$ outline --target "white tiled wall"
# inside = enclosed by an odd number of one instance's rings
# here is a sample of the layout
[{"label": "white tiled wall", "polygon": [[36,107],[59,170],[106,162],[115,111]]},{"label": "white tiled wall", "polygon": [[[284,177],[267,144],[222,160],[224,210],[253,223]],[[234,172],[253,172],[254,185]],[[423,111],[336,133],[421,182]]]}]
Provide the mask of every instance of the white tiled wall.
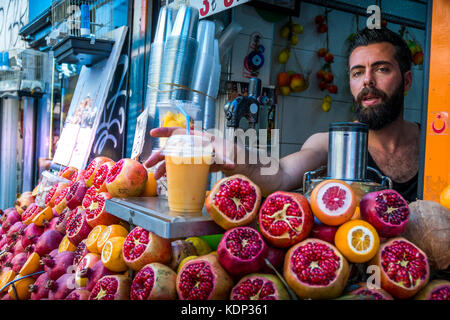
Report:
[{"label": "white tiled wall", "polygon": [[[261,18],[253,7],[245,5],[233,8],[233,20],[238,22],[244,27],[233,47],[232,64],[232,80],[241,81],[247,81],[242,77],[243,59],[247,53],[249,38],[250,34],[258,30],[263,36],[263,43],[266,49],[265,54],[265,63],[260,76],[264,85],[276,85],[276,76],[281,71],[299,71],[305,73],[311,73],[309,89],[301,93],[294,93],[286,97],[280,96],[278,101],[277,112],[277,125],[281,130],[280,138],[281,142],[280,152],[282,156],[297,151],[311,134],[321,131],[327,131],[330,122],[354,120],[351,110],[352,98],[349,90],[347,70],[347,37],[356,30],[357,18],[351,14],[335,10],[328,13],[329,25],[329,45],[330,51],[335,57],[335,62],[331,65],[335,78],[334,82],[338,87],[338,94],[332,95],[333,102],[330,112],[322,112],[321,107],[322,99],[329,91],[319,91],[316,73],[324,63],[323,59],[319,59],[316,53],[318,49],[326,46],[326,34],[317,34],[314,17],[319,14],[324,14],[324,7],[301,3],[300,17],[293,18],[294,22],[302,24],[304,29],[303,34],[299,35],[299,43],[291,53],[291,57],[285,67],[277,62],[278,53],[286,46],[285,40],[279,36],[280,29],[288,20],[273,24],[265,21]],[[405,120],[420,122],[421,117],[423,72],[423,68],[413,66],[413,86],[405,98]],[[408,29],[424,48],[424,30]],[[365,27],[365,18],[359,18],[359,29]],[[389,24],[388,27],[395,31],[399,30],[401,26]]]}]

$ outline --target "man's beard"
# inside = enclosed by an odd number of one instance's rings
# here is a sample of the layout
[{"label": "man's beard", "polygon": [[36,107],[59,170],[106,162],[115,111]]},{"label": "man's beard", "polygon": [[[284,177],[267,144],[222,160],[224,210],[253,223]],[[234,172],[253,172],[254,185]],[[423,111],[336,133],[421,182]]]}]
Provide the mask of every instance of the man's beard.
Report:
[{"label": "man's beard", "polygon": [[[404,85],[402,81],[391,97],[388,97],[386,93],[374,87],[366,87],[361,90],[356,99],[353,98],[356,114],[358,121],[367,124],[370,130],[379,130],[396,120],[403,110],[404,98]],[[362,103],[364,97],[369,94],[381,98],[381,103],[375,105],[365,106]]]}]

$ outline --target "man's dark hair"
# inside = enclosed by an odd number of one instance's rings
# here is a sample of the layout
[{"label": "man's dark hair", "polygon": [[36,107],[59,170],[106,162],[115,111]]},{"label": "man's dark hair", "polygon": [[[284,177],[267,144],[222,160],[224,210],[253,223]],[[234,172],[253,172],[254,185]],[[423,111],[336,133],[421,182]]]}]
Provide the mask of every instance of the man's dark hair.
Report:
[{"label": "man's dark hair", "polygon": [[407,71],[411,70],[412,60],[411,52],[409,48],[406,43],[399,34],[392,31],[386,28],[376,29],[371,29],[365,28],[357,33],[352,42],[349,48],[348,53],[348,60],[352,52],[358,47],[376,43],[387,42],[391,44],[395,47],[396,52],[395,57],[399,65],[402,75]]}]

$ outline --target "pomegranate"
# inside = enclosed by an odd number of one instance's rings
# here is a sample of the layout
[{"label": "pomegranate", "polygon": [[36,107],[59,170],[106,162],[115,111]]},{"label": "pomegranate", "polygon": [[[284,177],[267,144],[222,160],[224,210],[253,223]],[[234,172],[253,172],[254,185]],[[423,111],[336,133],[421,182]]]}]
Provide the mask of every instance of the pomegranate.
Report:
[{"label": "pomegranate", "polygon": [[27,251],[25,249],[22,245],[21,238],[22,238],[21,236],[19,240],[18,238],[18,241],[16,241],[12,251],[14,255],[25,252],[29,252],[31,249],[31,247],[29,247]]},{"label": "pomegranate", "polygon": [[70,180],[69,186],[70,185],[71,185],[79,181],[80,180],[82,180],[84,176],[84,170],[79,170],[73,174]]},{"label": "pomegranate", "polygon": [[44,231],[51,230],[56,230],[57,232],[56,226],[58,222],[59,218],[59,216],[55,216],[49,221],[44,221],[43,225],[44,227]]},{"label": "pomegranate", "polygon": [[56,224],[55,229],[56,230],[62,234],[66,234],[66,224],[69,216],[71,212],[70,208],[66,207],[57,218],[58,219]]},{"label": "pomegranate", "polygon": [[77,246],[82,240],[86,239],[92,229],[87,222],[85,210],[80,207],[77,207],[71,212],[66,223],[66,234],[70,242]]},{"label": "pomegranate", "polygon": [[91,197],[89,201],[83,206],[86,211],[86,215],[88,224],[93,228],[98,225],[105,225],[107,226],[113,224],[118,224],[120,221],[120,219],[109,213],[105,211],[105,201],[112,198],[110,194],[106,192],[102,192],[95,196]]},{"label": "pomegranate", "polygon": [[68,273],[68,268],[73,265],[74,252],[68,251],[64,251],[55,255],[57,256],[52,257],[48,255],[41,258],[42,263],[45,265],[44,269],[47,274],[50,280],[57,280],[61,276],[66,273]]},{"label": "pomegranate", "polygon": [[334,238],[337,231],[338,227],[334,226],[329,226],[324,224],[314,223],[310,236],[313,238],[322,239],[320,240],[326,241],[332,244],[334,244]]},{"label": "pomegranate", "polygon": [[36,243],[39,237],[43,234],[44,230],[44,228],[38,226],[33,223],[31,223],[24,229],[24,233],[21,239],[22,246],[25,248],[31,245]]},{"label": "pomegranate", "polygon": [[83,173],[83,179],[84,179],[90,188],[93,184],[93,181],[96,174],[100,166],[107,162],[113,162],[113,160],[107,157],[100,156],[95,158],[88,164],[88,166],[86,169]]},{"label": "pomegranate", "polygon": [[219,263],[216,255],[212,254],[208,254],[185,262],[177,275],[176,283],[178,296],[180,300],[223,300],[228,299],[231,290],[233,286],[233,281],[224,268]]},{"label": "pomegranate", "polygon": [[108,275],[112,275],[116,274],[116,273],[106,268],[103,264],[101,260],[98,260],[93,266],[87,273],[87,280],[86,289],[90,291],[92,291],[92,290],[99,279],[103,277]]},{"label": "pomegranate", "polygon": [[404,238],[398,237],[390,240],[380,245],[379,251],[370,264],[375,265],[380,268],[381,280],[381,287],[397,299],[407,299],[413,296],[419,291],[428,283],[430,271],[427,256],[422,250]]},{"label": "pomegranate", "polygon": [[233,288],[231,292],[230,300],[289,300],[290,298],[288,293],[281,281],[275,275],[254,273],[243,277]]},{"label": "pomegranate", "polygon": [[40,236],[35,245],[35,251],[38,255],[42,257],[47,254],[48,254],[53,250],[57,250],[61,241],[63,237],[63,235],[57,231],[55,230],[47,230]]},{"label": "pomegranate", "polygon": [[42,211],[42,208],[41,208],[37,205],[35,203],[31,203],[23,213],[21,216],[21,219],[23,223],[27,224],[27,225],[31,223],[32,219],[40,212]]},{"label": "pomegranate", "polygon": [[[281,273],[283,268],[285,253],[286,252],[282,249],[270,246],[268,246],[267,254],[266,258],[270,263],[277,271]],[[271,274],[275,274],[275,271],[265,263],[263,267],[259,270],[258,269],[258,273]]]},{"label": "pomegranate", "polygon": [[416,300],[450,300],[450,281],[444,280],[433,280],[428,283],[414,298]]},{"label": "pomegranate", "polygon": [[111,195],[113,197],[128,197],[139,196],[143,190],[148,180],[148,176],[146,168],[136,160],[126,158],[118,161],[110,170],[106,179],[106,186],[107,190]]},{"label": "pomegranate", "polygon": [[59,215],[66,207],[67,206],[66,197],[67,194],[70,189],[70,187],[65,187],[67,188],[62,189],[58,196],[55,198],[54,202],[54,206],[53,208],[55,212]]},{"label": "pomegranate", "polygon": [[18,214],[21,215],[27,208],[30,204],[34,203],[35,199],[35,196],[32,195],[32,192],[23,192],[14,203],[16,209]]},{"label": "pomegranate", "polygon": [[128,300],[130,292],[131,280],[129,277],[122,275],[109,275],[101,278],[96,284],[92,290],[88,300]]},{"label": "pomegranate", "polygon": [[6,211],[3,217],[2,215],[2,223],[1,227],[4,232],[8,231],[11,226],[17,222],[21,221],[22,220],[20,214],[15,210],[11,210],[7,212]]},{"label": "pomegranate", "polygon": [[72,176],[78,171],[78,169],[74,167],[65,167],[62,171],[58,173],[59,176],[69,180],[71,180]]},{"label": "pomegranate", "polygon": [[349,276],[349,266],[347,261],[337,249],[330,243],[317,239],[309,238],[295,245],[288,250],[285,257],[283,274],[285,279],[288,284],[301,299],[331,299],[340,296],[344,289]]},{"label": "pomegranate", "polygon": [[74,261],[74,265],[78,265],[81,260],[89,251],[86,245],[86,240],[82,240],[77,246],[75,252]]},{"label": "pomegranate", "polygon": [[106,184],[106,179],[108,174],[110,170],[114,165],[116,163],[112,162],[106,162],[99,167],[95,175],[93,182],[93,186],[99,193],[101,192],[105,192],[107,191]]},{"label": "pomegranate", "polygon": [[88,187],[84,180],[80,180],[71,185],[68,192],[67,193],[65,198],[67,207],[68,207],[73,210],[74,209],[82,204],[82,201],[88,188]]},{"label": "pomegranate", "polygon": [[397,236],[403,233],[406,229],[410,213],[408,204],[404,198],[395,190],[387,189],[388,190],[377,191],[366,194],[360,201],[360,211],[362,219],[366,220],[376,229],[380,236],[388,238]]},{"label": "pomegranate", "polygon": [[7,268],[11,268],[11,261],[14,257],[14,254],[11,252],[4,252],[0,255],[0,259],[1,267],[2,269]]},{"label": "pomegranate", "polygon": [[87,300],[89,299],[90,291],[87,291],[89,290],[79,288],[71,292],[65,299],[66,300]]},{"label": "pomegranate", "polygon": [[286,248],[305,239],[309,234],[313,225],[313,216],[308,201],[303,195],[297,193],[277,191],[268,196],[260,208],[259,217],[259,222],[261,233],[269,243],[277,247]]},{"label": "pomegranate", "polygon": [[250,227],[236,227],[225,232],[218,246],[217,251],[218,260],[228,273],[233,275],[240,276],[255,272],[262,268],[265,263],[264,260],[267,254],[267,246],[260,233]]},{"label": "pomegranate", "polygon": [[88,188],[83,199],[82,204],[82,206],[85,210],[89,205],[89,204],[91,201],[92,197],[94,197],[97,193],[97,192],[94,186],[92,186]]},{"label": "pomegranate", "polygon": [[31,296],[30,299],[33,300],[40,300],[48,297],[48,294],[49,290],[46,286],[49,280],[48,275],[47,273],[42,273],[33,284],[29,286],[29,291],[31,292]]},{"label": "pomegranate", "polygon": [[213,220],[220,226],[226,230],[236,227],[250,224],[255,218],[259,209],[261,200],[261,192],[259,187],[246,177],[242,175],[234,175],[220,180],[214,185],[205,202],[205,207]]},{"label": "pomegranate", "polygon": [[70,273],[65,273],[56,280],[57,281],[52,280],[48,280],[46,288],[49,289],[48,298],[50,300],[62,300],[66,298],[76,287],[74,280],[74,274]]},{"label": "pomegranate", "polygon": [[6,235],[7,241],[7,243],[11,243],[12,241],[16,241],[18,238],[24,234],[24,230],[28,226],[20,221],[19,221],[15,223],[9,228],[9,229]]},{"label": "pomegranate", "polygon": [[77,266],[76,268],[75,275],[75,280],[76,284],[80,287],[86,287],[88,280],[88,279],[92,272],[92,269],[97,262],[102,260],[101,259],[100,255],[93,253],[87,253],[80,261]]},{"label": "pomegranate", "polygon": [[136,275],[133,280],[130,291],[130,296],[131,300],[173,300],[177,299],[176,280],[177,275],[172,269],[165,265],[155,262],[143,267]]},{"label": "pomegranate", "polygon": [[53,208],[55,205],[55,200],[58,196],[62,190],[68,186],[68,183],[64,183],[63,182],[55,184],[51,187],[46,196],[45,199],[44,204],[45,202],[45,207],[49,206]]},{"label": "pomegranate", "polygon": [[187,258],[189,256],[197,256],[199,255],[194,245],[190,242],[182,240],[176,240],[171,242],[172,252],[172,256],[171,261],[168,265],[171,269],[176,270],[177,270],[179,265],[183,259]]},{"label": "pomegranate", "polygon": [[170,240],[161,237],[140,227],[135,227],[127,236],[123,245],[123,257],[126,264],[133,270],[138,271],[147,264],[154,262],[159,262],[165,264],[169,263],[171,260],[171,245]]},{"label": "pomegranate", "polygon": [[13,270],[17,275],[27,260],[29,255],[28,253],[22,252],[15,255],[14,256],[10,262],[12,270]]},{"label": "pomegranate", "polygon": [[387,292],[381,288],[369,288],[365,282],[362,282],[357,284],[361,287],[350,292],[350,294],[355,295],[366,297],[367,297],[372,300],[394,300],[394,298]]}]

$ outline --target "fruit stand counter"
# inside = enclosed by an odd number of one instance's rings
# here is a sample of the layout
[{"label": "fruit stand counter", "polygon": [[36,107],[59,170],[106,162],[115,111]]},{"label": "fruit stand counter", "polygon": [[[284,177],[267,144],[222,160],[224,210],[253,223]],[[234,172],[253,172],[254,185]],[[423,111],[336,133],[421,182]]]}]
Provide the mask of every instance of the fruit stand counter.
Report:
[{"label": "fruit stand counter", "polygon": [[170,211],[167,199],[160,197],[140,197],[136,198],[129,198],[125,199],[115,198],[107,200],[105,210],[110,213],[132,224],[153,232],[164,238],[173,239],[194,236],[199,236],[216,234],[225,232],[211,218],[204,208],[202,213],[184,215],[176,212]]}]

